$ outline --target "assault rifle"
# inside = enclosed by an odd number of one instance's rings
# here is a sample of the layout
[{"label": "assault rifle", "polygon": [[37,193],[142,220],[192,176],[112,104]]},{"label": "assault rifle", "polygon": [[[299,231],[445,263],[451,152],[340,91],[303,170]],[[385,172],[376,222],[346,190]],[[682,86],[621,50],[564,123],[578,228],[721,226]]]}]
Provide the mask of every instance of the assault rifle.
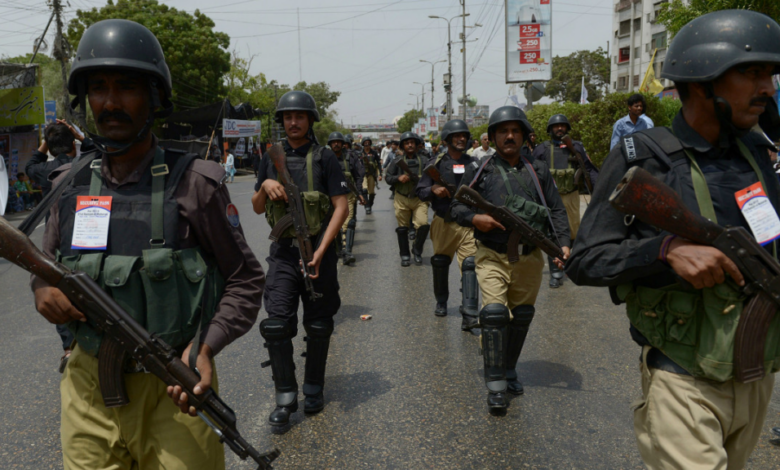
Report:
[{"label": "assault rifle", "polygon": [[577,163],[578,167],[574,177],[576,183],[578,186],[582,180],[584,184],[589,194],[593,194],[593,186],[590,175],[587,169],[586,169],[583,156],[575,149],[571,137],[567,134],[562,137],[562,141],[572,153],[573,157],[573,163]]},{"label": "assault rifle", "polygon": [[450,196],[454,195],[457,189],[454,184],[450,184],[443,180],[440,173],[433,162],[432,164],[425,168],[424,172],[428,174],[433,180],[437,184],[444,187],[449,192]]},{"label": "assault rifle", "polygon": [[511,231],[507,245],[508,260],[513,263],[519,260],[518,248],[521,240],[533,244],[552,257],[563,261],[564,255],[562,249],[555,243],[549,239],[541,232],[532,227],[520,217],[506,207],[498,207],[485,200],[478,192],[466,185],[462,185],[457,191],[454,197],[459,201],[463,203],[481,210],[495,219]]},{"label": "assault rifle", "polygon": [[369,165],[375,165],[375,171],[373,175],[372,175],[375,179],[375,185],[378,190],[380,185],[378,184],[380,172],[380,168],[375,164],[377,163],[371,161],[373,154],[366,155],[364,151],[360,150],[360,158],[362,161],[367,174],[368,172]]},{"label": "assault rifle", "polygon": [[405,160],[405,156],[403,155],[395,161],[396,165],[400,168],[408,175],[415,186],[419,183],[420,177],[416,173],[412,172]]},{"label": "assault rifle", "polygon": [[610,204],[619,211],[634,216],[641,221],[665,231],[699,244],[717,248],[735,263],[745,278],[746,284],[742,291],[751,298],[742,313],[737,328],[734,350],[734,376],[737,381],[747,383],[759,380],[765,376],[764,363],[764,352],[766,336],[771,322],[780,304],[780,264],[761,247],[744,227],[723,227],[689,210],[675,191],[641,167],[633,167],[624,176],[610,197]]},{"label": "assault rifle", "polygon": [[276,223],[269,236],[272,241],[278,241],[284,232],[290,227],[294,228],[296,238],[295,242],[300,254],[305,287],[310,296],[311,300],[317,300],[323,294],[315,292],[312,281],[310,276],[315,274],[315,269],[307,265],[313,260],[314,250],[305,215],[303,201],[301,193],[291,176],[287,167],[286,156],[283,147],[277,144],[268,149],[268,154],[273,163],[287,196],[287,214]]},{"label": "assault rifle", "polygon": [[180,386],[187,395],[189,404],[196,409],[200,418],[243,460],[250,458],[259,465],[258,470],[272,469],[271,464],[281,453],[277,450],[261,454],[243,439],[237,429],[235,412],[211,389],[200,395],[195,394],[193,390],[200,380],[199,375],[183,363],[176,351],[155,334],[150,334],[85,273],[72,271],[65,266],[49,259],[30,240],[26,235],[11,225],[4,219],[0,218],[0,256],[28,271],[52,286],[57,287],[86,318],[104,334],[98,356],[99,383],[104,403],[107,408],[117,407],[130,403],[125,388],[123,368],[127,358],[131,359],[170,386]]}]

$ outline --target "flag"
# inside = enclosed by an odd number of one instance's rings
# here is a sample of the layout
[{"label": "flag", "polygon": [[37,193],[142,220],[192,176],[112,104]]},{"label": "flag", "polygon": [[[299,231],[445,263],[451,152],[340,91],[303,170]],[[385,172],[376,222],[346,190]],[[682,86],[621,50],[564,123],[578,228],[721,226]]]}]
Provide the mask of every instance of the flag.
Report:
[{"label": "flag", "polygon": [[664,88],[660,81],[655,78],[654,67],[653,69],[654,60],[657,50],[655,49],[644,78],[642,83],[640,87],[640,91],[653,94],[657,94],[663,91]]},{"label": "flag", "polygon": [[588,102],[587,97],[588,99],[588,92],[585,86],[584,81],[584,74],[582,78],[581,91],[581,95],[580,104],[587,104]]}]

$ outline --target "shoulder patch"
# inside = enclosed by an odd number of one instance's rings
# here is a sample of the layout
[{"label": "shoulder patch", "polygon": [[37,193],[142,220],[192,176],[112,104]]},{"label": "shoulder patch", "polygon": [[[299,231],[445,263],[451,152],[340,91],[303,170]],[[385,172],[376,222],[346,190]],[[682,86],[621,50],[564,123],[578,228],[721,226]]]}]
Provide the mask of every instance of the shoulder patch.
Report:
[{"label": "shoulder patch", "polygon": [[189,169],[189,170],[217,183],[221,183],[226,176],[225,170],[217,163],[213,161],[207,161],[200,159],[193,160],[193,162]]},{"label": "shoulder patch", "polygon": [[626,160],[630,163],[636,160],[637,158],[636,144],[633,136],[623,138],[623,145],[624,153]]},{"label": "shoulder patch", "polygon": [[237,207],[233,203],[229,203],[226,207],[226,216],[229,223],[232,227],[237,228],[239,227],[240,223],[239,215]]}]

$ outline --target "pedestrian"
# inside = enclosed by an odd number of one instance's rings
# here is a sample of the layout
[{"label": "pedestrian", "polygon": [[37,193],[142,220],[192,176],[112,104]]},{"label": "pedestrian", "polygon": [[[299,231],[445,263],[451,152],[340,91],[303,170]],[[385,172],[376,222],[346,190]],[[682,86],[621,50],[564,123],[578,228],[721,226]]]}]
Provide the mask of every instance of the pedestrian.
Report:
[{"label": "pedestrian", "polygon": [[33,188],[24,172],[19,172],[14,183],[14,188],[23,202],[24,210],[28,211],[33,209],[34,204],[33,193]]},{"label": "pedestrian", "polygon": [[[580,189],[575,181],[575,175],[579,167],[579,163],[573,163],[574,151],[578,152],[584,161],[585,166],[584,171],[588,171],[592,184],[595,186],[598,175],[598,171],[589,158],[583,144],[579,141],[572,141],[574,149],[568,148],[562,141],[563,137],[571,132],[571,126],[566,116],[562,114],[555,114],[548,120],[547,131],[551,139],[537,146],[532,155],[531,160],[543,160],[548,165],[567,213],[570,233],[572,241],[576,240],[577,235],[580,224]],[[551,256],[547,256],[550,269],[549,288],[555,288],[562,287],[564,280],[564,271],[558,268]]]},{"label": "pedestrian", "polygon": [[422,252],[430,227],[428,223],[428,211],[429,203],[420,200],[415,191],[416,186],[412,178],[398,165],[398,161],[405,161],[410,171],[418,177],[422,176],[423,168],[428,164],[428,158],[418,152],[419,136],[411,132],[406,132],[401,135],[400,144],[404,152],[404,156],[392,161],[388,167],[386,172],[388,184],[395,186],[394,208],[398,226],[396,230],[399,246],[401,261],[401,265],[405,267],[410,266],[411,258],[409,247],[409,231],[411,226],[416,227],[417,235],[412,249],[415,264],[422,265]]},{"label": "pedestrian", "polygon": [[[434,253],[431,259],[434,295],[436,299],[435,316],[446,316],[449,293],[449,271],[453,256],[457,255],[461,276],[462,302],[459,310],[462,316],[461,330],[468,331],[478,325],[478,288],[475,270],[475,257],[477,249],[473,234],[473,229],[461,226],[453,219],[450,208],[453,196],[445,186],[435,181],[429,174],[424,173],[416,189],[416,193],[422,201],[430,202],[434,211],[430,232]],[[449,143],[448,153],[439,155],[432,164],[438,170],[442,181],[456,188],[462,184],[466,167],[478,165],[478,159],[465,154],[470,134],[467,124],[457,118],[446,123],[442,130],[442,140]]]},{"label": "pedestrian", "polygon": [[227,153],[225,159],[225,170],[229,178],[229,183],[233,183],[236,170],[235,165],[234,148],[230,148]]},{"label": "pedestrian", "polygon": [[628,111],[628,115],[615,122],[610,144],[610,150],[620,143],[620,139],[642,130],[649,129],[654,127],[654,123],[645,113],[647,107],[645,97],[641,94],[633,94],[627,99]]},{"label": "pedestrian", "polygon": [[[50,174],[55,184],[68,184],[61,198],[53,204],[43,238],[43,251],[72,269],[87,273],[132,316],[176,350],[186,366],[198,371],[201,379],[193,388],[200,399],[218,379],[212,358],[253,326],[260,305],[265,273],[246,243],[237,215],[228,217],[234,207],[222,180],[225,172],[216,165],[180,151],[162,149],[151,131],[154,121],[171,112],[171,77],[161,46],[152,32],[135,22],[110,18],[91,25],[82,36],[71,71],[67,87],[84,114],[87,104],[95,117],[99,137],[92,139],[99,151],[87,156],[94,159],[67,183],[63,182],[72,165],[63,165]],[[129,405],[107,408],[100,391],[107,371],[98,369],[97,355],[103,340],[98,328],[77,311],[59,289],[34,276],[32,282],[36,308],[48,320],[59,325],[68,322],[77,339],[60,383],[62,452],[64,469],[148,468],[225,469],[224,450],[218,435],[198,416],[180,387],[168,387],[134,361],[123,362]],[[93,237],[80,239],[75,212],[79,198],[112,198],[108,232],[93,232],[95,249],[82,245]]]},{"label": "pedestrian", "polygon": [[472,156],[480,160],[487,156],[495,154],[495,149],[490,146],[489,138],[487,133],[483,133],[480,137],[480,143],[482,144],[473,151]]},{"label": "pedestrian", "polygon": [[[566,271],[577,285],[608,286],[614,302],[625,303],[632,339],[641,346],[640,367],[642,398],[633,405],[634,433],[643,460],[648,468],[744,468],[759,439],[773,392],[774,376],[780,364],[780,322],[765,323],[763,330],[766,374],[746,383],[735,380],[737,330],[756,291],[742,288],[746,279],[731,259],[714,247],[701,245],[658,229],[616,211],[608,199],[628,170],[639,166],[671,187],[687,207],[719,225],[743,227],[751,237],[750,212],[741,210],[736,196],[746,188],[757,188],[770,204],[761,219],[776,232],[777,211],[780,206],[780,187],[768,159],[772,144],[762,133],[751,131],[775,93],[771,77],[780,70],[780,25],[768,16],[749,10],[723,10],[700,16],[682,27],[669,47],[661,76],[674,82],[683,105],[670,127],[650,128],[622,138],[607,157]],[[765,256],[774,257],[776,243],[767,243]]]},{"label": "pedestrian", "polygon": [[380,154],[380,160],[384,166],[384,163],[387,159],[388,154],[392,152],[391,141],[388,141],[383,147]]},{"label": "pedestrian", "polygon": [[467,154],[469,156],[473,156],[475,151],[479,148],[480,144],[478,140],[473,139],[471,140],[470,140],[468,145],[469,147]]},{"label": "pedestrian", "polygon": [[[44,130],[44,137],[43,141],[37,150],[33,152],[32,156],[25,166],[25,171],[32,181],[41,185],[43,196],[46,196],[51,189],[51,182],[48,178],[50,173],[64,164],[70,163],[77,156],[76,140],[81,141],[81,153],[85,154],[95,149],[91,139],[87,138],[64,120],[57,120],[56,122],[48,125]],[[52,161],[48,161],[48,152],[55,157]]]},{"label": "pedestrian", "polygon": [[252,166],[255,179],[258,175],[258,171],[260,163],[261,155],[259,148],[253,145],[251,157]]},{"label": "pedestrian", "polygon": [[[402,156],[403,154],[399,149],[399,141],[394,139],[390,144],[391,148],[391,152],[387,156],[383,164],[383,168],[386,181],[387,169],[388,167],[393,160]],[[395,185],[388,183],[390,191],[389,199],[393,201],[395,194]]]},{"label": "pedestrian", "polygon": [[[481,328],[485,379],[488,390],[487,402],[490,414],[505,415],[508,405],[506,393],[521,394],[525,391],[515,369],[535,312],[534,305],[540,288],[544,263],[541,250],[533,245],[524,243],[519,247],[520,259],[512,264],[507,257],[509,232],[494,218],[454,199],[452,205],[452,214],[460,225],[473,228],[477,242],[476,273],[484,305],[478,317]],[[496,154],[485,159],[479,167],[467,166],[462,180],[493,205],[507,207],[533,227],[545,233],[550,231],[564,253],[564,260],[568,257],[570,242],[566,212],[546,163],[538,160],[531,162],[521,156],[520,149],[531,128],[523,111],[513,106],[504,106],[494,111],[489,118],[488,134],[496,149]],[[563,267],[563,260],[556,260],[558,267]]]},{"label": "pedestrian", "polygon": [[[289,91],[279,100],[275,116],[276,122],[283,125],[287,138],[282,144],[289,172],[296,185],[311,197],[317,195],[319,204],[303,204],[314,254],[307,270],[315,270],[310,278],[313,291],[322,296],[315,299],[313,293],[307,293],[301,268],[301,257],[294,231],[273,242],[267,259],[269,280],[264,299],[265,309],[269,316],[260,323],[260,333],[266,341],[275,388],[276,407],[271,413],[268,421],[273,427],[289,424],[290,415],[298,410],[298,386],[295,376],[292,339],[297,335],[297,316],[299,301],[303,302],[303,326],[307,335],[307,347],[303,389],[304,399],[304,413],[312,414],[320,412],[325,407],[324,394],[325,371],[330,340],[334,326],[333,318],[341,306],[337,268],[338,259],[333,241],[348,215],[347,186],[342,169],[334,153],[318,144],[312,126],[320,119],[314,98],[304,91]],[[252,201],[255,213],[265,214],[271,228],[288,213],[288,199],[284,187],[277,179],[277,172],[267,152],[260,167],[256,189]]]},{"label": "pedestrian", "polygon": [[346,140],[340,132],[332,132],[328,138],[328,144],[336,156],[343,171],[345,179],[350,187],[356,189],[348,194],[348,215],[337,236],[337,254],[342,257],[343,265],[349,265],[355,262],[355,257],[351,254],[354,243],[356,224],[357,204],[365,205],[366,201],[362,193],[357,192],[361,187],[365,172],[361,159],[346,149]]},{"label": "pedestrian", "polygon": [[365,176],[363,180],[363,188],[368,196],[367,201],[365,206],[366,214],[371,214],[375,197],[375,193],[378,181],[382,181],[382,177],[380,170],[382,164],[378,154],[371,148],[372,142],[369,137],[364,137],[361,142],[362,150],[359,154],[365,171]]}]

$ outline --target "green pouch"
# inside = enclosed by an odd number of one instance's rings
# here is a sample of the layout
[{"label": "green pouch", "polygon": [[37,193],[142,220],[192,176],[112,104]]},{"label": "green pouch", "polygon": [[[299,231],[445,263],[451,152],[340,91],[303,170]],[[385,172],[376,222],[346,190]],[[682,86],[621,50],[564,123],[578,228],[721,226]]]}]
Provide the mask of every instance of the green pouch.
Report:
[{"label": "green pouch", "polygon": [[505,202],[505,206],[515,214],[521,218],[534,228],[541,231],[545,231],[548,225],[547,210],[544,206],[522,197],[518,195],[506,195]]},{"label": "green pouch", "polygon": [[[202,298],[207,288],[206,283],[207,276],[213,276],[199,249],[192,248],[183,250],[177,253],[179,263],[177,271],[177,279],[180,313],[178,327],[181,333],[181,341],[189,341],[196,333],[199,319],[201,319]],[[211,313],[207,321],[213,316],[213,307]]]},{"label": "green pouch", "polygon": [[174,276],[175,266],[173,250],[168,248],[143,250],[144,267],[140,271],[146,303],[147,310],[146,319],[148,330],[157,334],[166,342],[175,348],[182,342],[179,320],[180,305],[180,295],[172,295],[177,291],[178,283],[177,276]]},{"label": "green pouch", "polygon": [[567,194],[575,191],[576,189],[574,176],[575,176],[576,171],[570,167],[566,169],[550,169],[550,172],[556,184],[558,190],[560,194]]},{"label": "green pouch", "polygon": [[654,289],[642,286],[637,286],[634,292],[627,295],[626,300],[628,316],[632,324],[656,347],[663,349],[665,342],[665,305],[662,301],[667,293],[664,290]]},{"label": "green pouch", "polygon": [[74,267],[72,269],[86,273],[91,278],[96,281],[99,281],[104,253],[102,252],[97,252],[95,253],[90,253],[78,255],[76,258],[77,260]]},{"label": "green pouch", "polygon": [[698,320],[697,315],[700,297],[697,293],[690,293],[673,290],[666,293],[665,302],[666,315],[664,319],[666,328],[666,340],[672,342],[678,343],[689,346],[695,346],[698,338]]},{"label": "green pouch", "polygon": [[733,363],[734,343],[738,324],[744,305],[745,298],[730,280],[725,283],[719,284],[711,288],[702,289],[702,304],[703,310],[701,331],[696,358],[697,363],[707,378],[718,381],[725,381],[733,378]]},{"label": "green pouch", "polygon": [[[273,201],[269,199],[266,202],[266,209],[265,214],[268,224],[272,229],[280,219],[284,217],[287,213],[286,203],[283,201]],[[291,238],[295,237],[295,232],[294,227],[290,226],[281,236],[281,238]]]},{"label": "green pouch", "polygon": [[305,216],[310,234],[313,236],[318,234],[322,228],[322,224],[329,214],[331,209],[330,200],[328,196],[317,191],[302,192]]},{"label": "green pouch", "polygon": [[107,257],[104,263],[103,277],[105,286],[115,301],[143,327],[146,328],[146,308],[143,283],[139,271],[140,257],[124,256],[112,256]]},{"label": "green pouch", "polygon": [[[101,341],[102,335],[89,321],[85,322],[73,321],[68,323],[67,327],[74,335],[78,341],[79,346],[90,354],[96,357]],[[100,276],[100,262],[104,253],[94,253],[83,255],[62,256],[58,250],[56,256],[56,260],[72,270],[85,270],[79,268],[80,261],[86,256],[82,267],[87,269],[86,273],[96,281]]]}]

